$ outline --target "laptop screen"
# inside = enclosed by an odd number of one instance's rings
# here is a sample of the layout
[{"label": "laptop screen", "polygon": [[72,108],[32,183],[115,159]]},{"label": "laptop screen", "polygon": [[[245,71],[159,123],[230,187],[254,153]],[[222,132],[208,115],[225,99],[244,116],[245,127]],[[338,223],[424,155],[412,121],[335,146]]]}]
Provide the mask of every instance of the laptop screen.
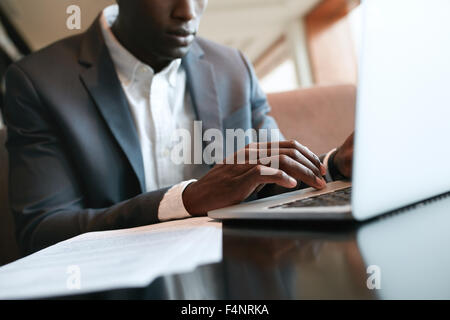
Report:
[{"label": "laptop screen", "polygon": [[352,208],[355,218],[362,220],[450,191],[449,145],[450,131],[450,39],[448,35],[450,30],[450,0],[366,0],[362,2],[364,18],[356,118],[356,129],[354,163]]}]

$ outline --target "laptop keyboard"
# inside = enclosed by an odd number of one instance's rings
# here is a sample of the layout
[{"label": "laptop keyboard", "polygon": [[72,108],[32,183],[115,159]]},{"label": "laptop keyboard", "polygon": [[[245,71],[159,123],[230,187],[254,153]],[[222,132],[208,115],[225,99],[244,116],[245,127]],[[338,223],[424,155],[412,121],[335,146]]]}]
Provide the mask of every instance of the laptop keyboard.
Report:
[{"label": "laptop keyboard", "polygon": [[269,209],[280,208],[288,208],[311,207],[317,207],[338,206],[349,205],[351,201],[351,187],[339,190],[333,192],[312,197],[298,200],[275,206],[269,208]]}]

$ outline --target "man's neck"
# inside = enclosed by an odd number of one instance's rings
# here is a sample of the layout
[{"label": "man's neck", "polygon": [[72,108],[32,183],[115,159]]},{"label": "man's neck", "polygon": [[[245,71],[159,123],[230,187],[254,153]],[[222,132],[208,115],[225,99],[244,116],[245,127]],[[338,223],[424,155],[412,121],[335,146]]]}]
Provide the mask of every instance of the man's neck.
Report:
[{"label": "man's neck", "polygon": [[123,47],[125,48],[134,56],[139,60],[153,69],[155,73],[158,73],[168,66],[172,62],[171,60],[163,59],[157,57],[153,54],[150,53],[137,43],[134,38],[129,36],[129,35],[134,33],[126,32],[121,26],[117,20],[111,27],[111,31]]}]

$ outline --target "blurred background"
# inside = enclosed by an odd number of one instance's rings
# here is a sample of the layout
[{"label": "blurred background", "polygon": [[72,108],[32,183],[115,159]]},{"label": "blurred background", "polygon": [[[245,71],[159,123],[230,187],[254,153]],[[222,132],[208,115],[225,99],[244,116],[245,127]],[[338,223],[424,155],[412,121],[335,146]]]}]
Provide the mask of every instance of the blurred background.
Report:
[{"label": "blurred background", "polygon": [[[202,20],[200,35],[211,40],[239,49],[247,55],[254,64],[263,88],[267,93],[291,90],[297,88],[340,83],[352,83],[356,82],[357,52],[361,14],[358,8],[359,0],[209,0],[209,5]],[[115,0],[0,0],[0,75],[10,62],[45,46],[59,39],[85,31],[103,8],[115,2]],[[69,30],[66,26],[66,21],[69,16],[66,12],[67,7],[74,4],[81,8],[81,30]]]}]

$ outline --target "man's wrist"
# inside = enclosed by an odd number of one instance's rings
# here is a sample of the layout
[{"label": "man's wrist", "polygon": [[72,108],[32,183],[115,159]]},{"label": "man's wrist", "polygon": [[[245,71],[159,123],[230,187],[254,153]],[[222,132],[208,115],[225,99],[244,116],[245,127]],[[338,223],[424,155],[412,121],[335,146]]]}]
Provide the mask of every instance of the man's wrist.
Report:
[{"label": "man's wrist", "polygon": [[335,162],[335,157],[338,151],[338,149],[336,149],[329,155],[327,165],[329,173],[333,181],[342,180],[346,179],[347,178],[343,175],[342,174],[338,168]]},{"label": "man's wrist", "polygon": [[186,186],[186,187],[182,194],[182,199],[184,207],[189,214],[189,215],[194,216],[198,216],[203,214],[198,210],[197,205],[198,205],[198,201],[196,197],[197,196],[199,195],[198,191],[192,189],[195,189],[195,182],[192,183]]}]

